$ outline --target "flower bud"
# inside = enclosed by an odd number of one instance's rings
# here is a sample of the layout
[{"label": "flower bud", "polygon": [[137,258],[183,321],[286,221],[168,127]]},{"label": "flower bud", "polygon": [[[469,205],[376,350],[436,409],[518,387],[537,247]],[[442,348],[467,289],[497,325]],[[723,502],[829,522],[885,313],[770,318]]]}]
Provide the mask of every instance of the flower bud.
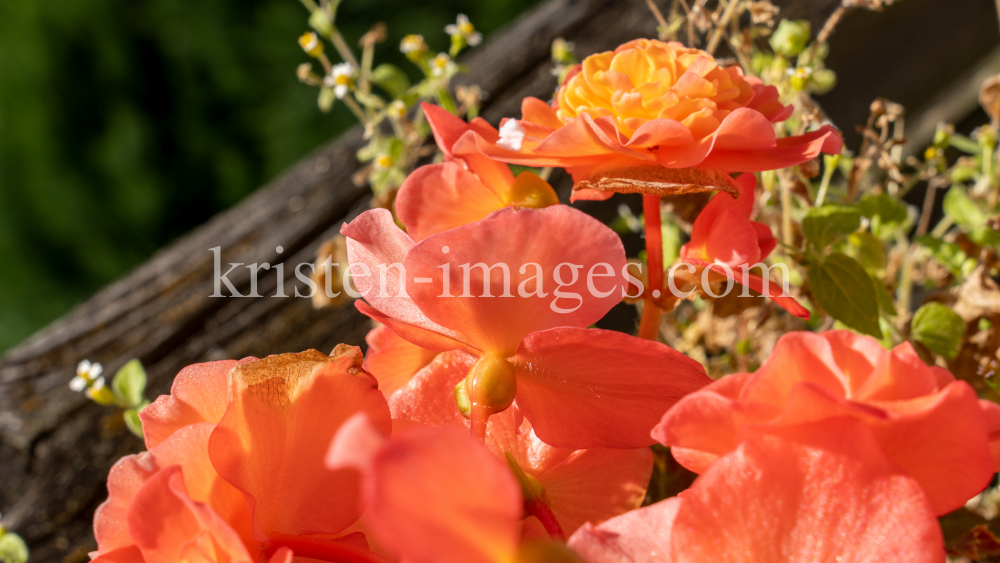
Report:
[{"label": "flower bud", "polygon": [[454,389],[454,395],[457,407],[461,415],[467,419],[471,417],[472,402],[469,397],[467,383],[468,376],[457,383]]},{"label": "flower bud", "polygon": [[582,563],[582,559],[578,555],[562,542],[552,541],[533,540],[522,543],[515,558],[515,563]]},{"label": "flower bud", "polygon": [[324,36],[330,36],[333,32],[333,25],[327,13],[323,10],[314,10],[310,16],[309,21],[310,26]]},{"label": "flower bud", "polygon": [[323,45],[315,32],[307,32],[298,38],[299,46],[309,55],[313,57],[319,57],[323,52]]},{"label": "flower bud", "polygon": [[536,174],[526,171],[517,176],[511,188],[508,205],[517,207],[542,208],[559,203],[558,196],[549,183]]},{"label": "flower bud", "polygon": [[782,20],[773,34],[770,39],[770,45],[776,53],[788,57],[796,56],[803,51],[808,43],[810,36],[810,23],[806,20]]},{"label": "flower bud", "polygon": [[473,406],[477,406],[485,409],[492,413],[502,412],[513,403],[516,392],[516,382],[513,365],[503,357],[488,355],[484,355],[472,366],[466,379],[466,384],[468,396]]}]

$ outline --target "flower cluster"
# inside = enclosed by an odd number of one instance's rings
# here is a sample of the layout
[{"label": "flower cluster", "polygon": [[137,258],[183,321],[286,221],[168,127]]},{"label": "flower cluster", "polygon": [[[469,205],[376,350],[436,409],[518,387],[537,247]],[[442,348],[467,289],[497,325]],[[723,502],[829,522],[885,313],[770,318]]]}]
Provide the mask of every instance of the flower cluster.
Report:
[{"label": "flower cluster", "polygon": [[[466,122],[440,106],[422,105],[443,160],[413,171],[400,186],[394,209],[368,210],[342,226],[358,310],[379,323],[367,336],[368,352],[342,343],[328,355],[314,351],[189,366],[178,374],[171,390],[140,413],[147,451],[121,460],[109,475],[109,498],[95,516],[96,562],[120,562],[571,563],[750,561],[857,562],[891,560],[944,563],[944,541],[936,517],[960,507],[989,484],[1000,462],[1000,409],[941,367],[927,366],[908,342],[887,350],[876,339],[844,330],[786,333],[759,370],[710,379],[701,364],[656,339],[657,311],[669,310],[665,287],[704,291],[697,278],[764,291],[769,275],[734,273],[762,262],[778,245],[769,226],[753,220],[757,172],[796,165],[841,149],[840,135],[829,124],[796,137],[776,137],[775,125],[792,114],[775,89],[719,63],[706,52],[660,41],[638,40],[588,58],[567,72],[552,104],[528,97],[520,119],[507,119],[498,130],[480,118]],[[632,277],[622,241],[611,228],[560,200],[542,172],[513,172],[507,163],[564,168],[573,177],[576,199],[605,199],[616,192],[644,194],[647,254],[643,279]],[[693,268],[685,277],[663,263],[660,196],[718,191],[700,211],[678,258]],[[643,505],[654,467],[653,444],[669,447],[674,460],[700,476],[681,494]],[[644,308],[638,336],[594,327],[637,286]],[[463,17],[448,30],[456,44],[477,44],[478,36]],[[796,317],[810,314],[792,295],[780,295],[774,301]],[[408,37],[402,46],[407,54],[427,51],[421,38]],[[82,365],[83,388],[99,375]]]}]

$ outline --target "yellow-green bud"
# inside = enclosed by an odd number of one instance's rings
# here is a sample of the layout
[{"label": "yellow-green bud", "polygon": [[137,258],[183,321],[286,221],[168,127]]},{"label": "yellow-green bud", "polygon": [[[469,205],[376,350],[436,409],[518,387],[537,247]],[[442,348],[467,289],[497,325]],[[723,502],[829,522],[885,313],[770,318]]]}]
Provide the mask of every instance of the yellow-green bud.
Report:
[{"label": "yellow-green bud", "polygon": [[500,413],[513,403],[516,392],[516,382],[513,364],[504,358],[498,356],[486,355],[479,358],[470,370],[466,382],[468,395],[473,405],[483,407],[491,413]]},{"label": "yellow-green bud", "polygon": [[319,57],[323,52],[324,46],[315,32],[307,32],[299,37],[298,41],[302,49],[309,55],[313,57]]},{"label": "yellow-green bud", "polygon": [[558,196],[549,183],[533,172],[524,171],[517,176],[511,188],[508,198],[507,205],[511,206],[531,208],[542,208],[559,203]]},{"label": "yellow-green bud", "polygon": [[460,414],[467,419],[470,418],[471,414],[472,403],[469,397],[467,385],[468,376],[455,385],[454,391],[454,397]]},{"label": "yellow-green bud", "polygon": [[325,36],[330,36],[333,32],[333,25],[328,15],[323,9],[313,11],[309,19],[309,25],[321,34]]},{"label": "yellow-green bud", "polygon": [[563,543],[555,541],[532,540],[522,543],[515,558],[515,563],[583,563],[581,558],[571,549]]},{"label": "yellow-green bud", "polygon": [[791,57],[796,56],[804,50],[809,41],[811,30],[809,21],[805,20],[782,20],[770,39],[770,45],[775,52],[786,57]]}]

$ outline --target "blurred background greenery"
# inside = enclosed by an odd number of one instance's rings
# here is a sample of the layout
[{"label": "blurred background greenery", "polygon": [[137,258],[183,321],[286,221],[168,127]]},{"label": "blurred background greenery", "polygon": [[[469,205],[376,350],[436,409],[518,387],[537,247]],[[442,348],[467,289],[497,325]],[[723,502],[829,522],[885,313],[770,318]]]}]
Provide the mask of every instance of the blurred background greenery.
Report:
[{"label": "blurred background greenery", "polygon": [[[145,260],[160,247],[236,203],[303,156],[349,127],[354,119],[341,104],[326,116],[316,109],[316,89],[297,82],[295,66],[308,60],[295,41],[307,28],[307,11],[295,0],[213,0],[208,2],[165,0],[9,0],[0,3],[0,350],[10,347],[68,310],[76,303]],[[417,74],[397,49],[404,34],[422,33],[432,48],[447,51],[448,39],[442,28],[462,12],[485,34],[511,20],[539,0],[386,0],[343,0],[337,23],[352,46],[378,20],[387,23],[390,37],[377,51],[376,62],[392,62]]]}]

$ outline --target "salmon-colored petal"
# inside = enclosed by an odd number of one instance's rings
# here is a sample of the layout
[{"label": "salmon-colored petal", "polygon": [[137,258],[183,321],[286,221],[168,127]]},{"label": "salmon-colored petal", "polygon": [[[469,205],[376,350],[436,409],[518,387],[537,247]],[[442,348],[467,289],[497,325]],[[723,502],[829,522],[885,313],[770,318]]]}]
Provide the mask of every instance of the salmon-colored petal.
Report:
[{"label": "salmon-colored petal", "polygon": [[780,95],[776,87],[770,85],[766,86],[761,83],[757,83],[752,85],[754,96],[750,103],[747,107],[757,111],[764,115],[769,121],[774,123],[786,120],[793,113],[794,109],[793,105],[784,106],[780,101]]},{"label": "salmon-colored petal", "polygon": [[1000,405],[992,401],[981,399],[979,402],[989,434],[989,441],[991,454],[993,458],[996,470],[1000,472]]},{"label": "salmon-colored petal", "polygon": [[[498,563],[512,560],[517,547],[518,526],[522,511],[521,491],[506,465],[463,430],[452,427],[412,427],[391,437],[362,470],[366,518],[375,536],[388,548],[412,563]],[[363,431],[359,426],[344,427],[344,432]],[[339,434],[336,441],[350,439]]]},{"label": "salmon-colored petal", "polygon": [[636,148],[647,148],[664,149],[693,144],[695,140],[690,130],[679,122],[668,119],[653,119],[640,126],[633,134],[625,146]]},{"label": "salmon-colored petal", "polygon": [[457,425],[464,426],[465,420],[460,413],[455,400],[454,386],[465,377],[477,358],[462,352],[446,352],[439,355],[428,365],[416,373],[406,385],[388,399],[392,419],[406,419],[433,426],[446,425]]},{"label": "salmon-colored petal", "polygon": [[381,313],[402,322],[461,341],[462,336],[429,320],[413,301],[407,292],[413,289],[407,285],[403,269],[406,256],[414,246],[413,241],[395,224],[391,212],[385,209],[373,209],[363,213],[350,223],[341,227],[341,233],[348,237],[347,250],[352,269],[351,281],[370,305]]},{"label": "salmon-colored petal", "polygon": [[[742,265],[754,265],[760,260],[760,248],[757,242],[757,233],[751,221],[732,209],[724,209],[715,221],[705,231],[699,232],[699,241],[703,246],[699,249],[693,246],[695,242],[694,235],[696,231],[692,230],[692,241],[682,247],[682,258],[687,252],[704,253],[702,259],[708,262],[726,264],[733,268],[737,268]],[[718,194],[728,198],[728,194]]]},{"label": "salmon-colored petal", "polygon": [[469,128],[469,124],[443,108],[423,101],[421,106],[438,148],[447,156],[453,156],[452,147],[456,142]]},{"label": "salmon-colored petal", "polygon": [[130,532],[146,563],[175,563],[179,561],[189,561],[193,563],[240,562],[253,563],[253,559],[235,531],[216,513],[207,505],[194,501],[188,496],[184,478],[179,466],[170,466],[153,475],[136,494],[128,512],[128,521]]},{"label": "salmon-colored petal", "polygon": [[92,562],[107,563],[145,563],[141,551],[134,544],[126,547],[120,548],[104,553],[95,554],[91,552]]},{"label": "salmon-colored petal", "polygon": [[744,373],[726,376],[701,390],[684,397],[664,415],[651,434],[656,441],[671,448],[674,458],[687,469],[701,474],[716,457],[728,453],[738,446],[740,430],[744,425],[760,424],[771,420],[780,414],[780,410],[775,406],[759,403],[743,402],[736,400],[742,387],[753,375]]},{"label": "salmon-colored petal", "polygon": [[772,353],[745,386],[740,397],[741,401],[766,403],[776,406],[784,406],[791,389],[801,381],[808,381],[829,389],[831,392],[843,394],[845,378],[837,366],[829,341],[821,335],[807,332],[789,332],[779,338]]},{"label": "salmon-colored petal", "polygon": [[[552,157],[575,157],[597,155],[608,153],[618,153],[643,159],[643,153],[624,146],[623,140],[618,138],[618,132],[610,118],[599,118],[595,120],[588,114],[584,114],[579,117],[571,120],[565,125],[547,137],[533,150],[537,154]],[[653,160],[652,156],[648,156],[648,160]]]},{"label": "salmon-colored petal", "polygon": [[[508,357],[514,355],[521,340],[530,333],[558,326],[587,326],[597,321],[621,299],[624,282],[621,272],[625,264],[624,248],[617,235],[597,220],[569,206],[557,205],[541,209],[505,208],[478,222],[435,235],[419,243],[407,256],[405,267],[413,300],[431,321],[461,332],[480,350]],[[559,245],[539,244],[543,240],[560,240]]]},{"label": "salmon-colored petal", "polygon": [[379,326],[369,332],[366,338],[368,352],[365,356],[363,367],[376,378],[380,390],[387,398],[406,384],[414,374],[431,362],[438,353],[418,346],[398,336],[385,326]]},{"label": "salmon-colored petal", "polygon": [[398,191],[395,206],[399,219],[407,228],[407,233],[417,242],[431,235],[479,220],[504,206],[504,202],[474,174],[453,162],[423,166],[412,172],[406,179]]},{"label": "salmon-colored petal", "polygon": [[771,228],[767,225],[753,220],[751,224],[757,235],[757,243],[760,250],[760,260],[764,260],[777,247],[777,240]]},{"label": "salmon-colored petal", "polygon": [[558,116],[556,109],[538,98],[530,97],[525,97],[522,101],[521,109],[522,111],[522,120],[529,121],[553,129],[558,129],[563,125]]},{"label": "salmon-colored petal", "polygon": [[683,504],[683,498],[672,497],[651,505],[627,513],[596,526],[587,523],[569,538],[568,545],[588,563],[670,563],[671,540],[674,521],[679,510]]},{"label": "salmon-colored petal", "polygon": [[930,367],[921,360],[909,342],[904,342],[888,353],[883,352],[879,357],[871,374],[863,386],[856,393],[857,398],[872,401],[888,401],[912,399],[933,393],[938,390],[938,375],[934,372],[942,368]]},{"label": "salmon-colored petal", "polygon": [[[773,125],[760,112],[746,108],[741,108],[735,110],[723,119],[715,133],[715,138],[712,155],[720,151],[767,151],[777,146]],[[710,160],[713,156],[709,156],[706,160]]]},{"label": "salmon-colored petal", "polygon": [[955,381],[937,393],[909,401],[880,402],[876,403],[892,414],[892,418],[870,425],[884,453],[894,465],[902,469],[922,486],[936,514],[941,515],[961,507],[968,499],[982,491],[990,482],[996,468],[990,449],[988,428],[975,392],[965,381]]},{"label": "salmon-colored petal", "polygon": [[[502,198],[508,191],[515,178],[506,164],[493,160],[478,150],[455,151],[455,145],[460,137],[467,132],[472,131],[489,141],[495,143],[497,139],[496,131],[479,117],[471,123],[466,122],[440,107],[425,102],[421,104],[438,146],[447,157],[465,161],[472,173],[478,175],[482,183],[489,187],[496,195]],[[415,241],[421,237],[414,236]]]},{"label": "salmon-colored petal", "polygon": [[773,148],[745,150],[740,148],[723,149],[715,148],[700,165],[707,167],[711,167],[728,172],[756,172],[778,169],[796,165],[810,160],[822,153],[831,154],[840,154],[843,145],[841,135],[831,126],[825,125],[817,130],[800,136],[779,138]]},{"label": "salmon-colored petal", "polygon": [[180,468],[189,487],[187,492],[194,500],[208,504],[230,524],[241,536],[248,546],[255,545],[251,529],[250,514],[243,497],[237,489],[221,478],[211,463],[208,454],[208,442],[215,425],[211,423],[196,423],[184,427],[172,434],[150,451],[124,457],[113,466],[108,477],[108,499],[98,507],[94,517],[94,531],[100,552],[108,552],[134,543],[127,526],[128,509],[140,488],[151,478],[166,467],[175,466]]},{"label": "salmon-colored petal", "polygon": [[744,443],[734,452],[717,460],[683,496],[683,503],[672,525],[672,562],[677,563],[711,561],[720,553],[727,553],[727,561],[753,563],[787,563],[897,560],[944,563],[944,552],[940,529],[917,482],[903,475],[884,458],[862,424],[837,421],[803,428],[782,437],[764,437]]},{"label": "salmon-colored petal", "polygon": [[517,383],[517,404],[541,440],[556,447],[575,448],[609,447],[614,448],[634,448],[652,445],[650,432],[664,413],[680,399],[711,382],[700,364],[663,344],[630,336],[622,333],[597,329],[555,328],[528,336],[522,344],[515,359]]},{"label": "salmon-colored petal", "polygon": [[209,441],[209,451],[213,464],[224,478],[242,490],[253,509],[255,533],[266,538],[275,535],[333,534],[347,527],[359,517],[357,475],[347,471],[329,473],[322,465],[326,451],[338,427],[354,413],[364,410],[383,434],[389,434],[391,426],[388,408],[374,378],[361,369],[362,358],[359,348],[339,345],[330,357],[315,351],[274,356],[238,367],[231,373],[229,407]]},{"label": "salmon-colored petal", "polygon": [[[775,284],[769,283],[768,291],[765,293],[764,281],[761,276],[754,274],[747,275],[748,286],[758,293],[765,294],[773,301],[794,316],[805,319],[810,319],[811,313],[792,296],[784,293],[780,287],[775,290]],[[742,281],[742,273],[738,281]],[[776,292],[781,290],[781,294]]]},{"label": "salmon-colored petal", "polygon": [[457,334],[462,340],[458,340],[452,337],[421,326],[412,325],[398,320],[384,314],[362,301],[355,301],[355,307],[362,313],[388,328],[398,336],[415,345],[430,350],[440,352],[462,349],[478,354],[475,348],[464,342],[465,337]]},{"label": "salmon-colored petal", "polygon": [[653,455],[649,448],[632,449],[592,449],[576,451],[563,461],[536,475],[565,534],[570,535],[586,522],[598,523],[637,508],[642,504],[653,468]]},{"label": "salmon-colored petal", "polygon": [[822,333],[823,337],[829,342],[836,362],[842,373],[846,376],[851,397],[857,397],[857,393],[869,379],[881,357],[885,355],[886,351],[877,341],[869,337],[863,336],[849,330],[834,330]]},{"label": "salmon-colored petal", "polygon": [[146,447],[151,450],[174,432],[186,425],[202,422],[218,423],[225,411],[228,388],[227,375],[232,368],[242,363],[256,360],[256,358],[246,358],[240,361],[226,360],[196,364],[183,368],[174,379],[169,395],[161,395],[140,413]]}]

